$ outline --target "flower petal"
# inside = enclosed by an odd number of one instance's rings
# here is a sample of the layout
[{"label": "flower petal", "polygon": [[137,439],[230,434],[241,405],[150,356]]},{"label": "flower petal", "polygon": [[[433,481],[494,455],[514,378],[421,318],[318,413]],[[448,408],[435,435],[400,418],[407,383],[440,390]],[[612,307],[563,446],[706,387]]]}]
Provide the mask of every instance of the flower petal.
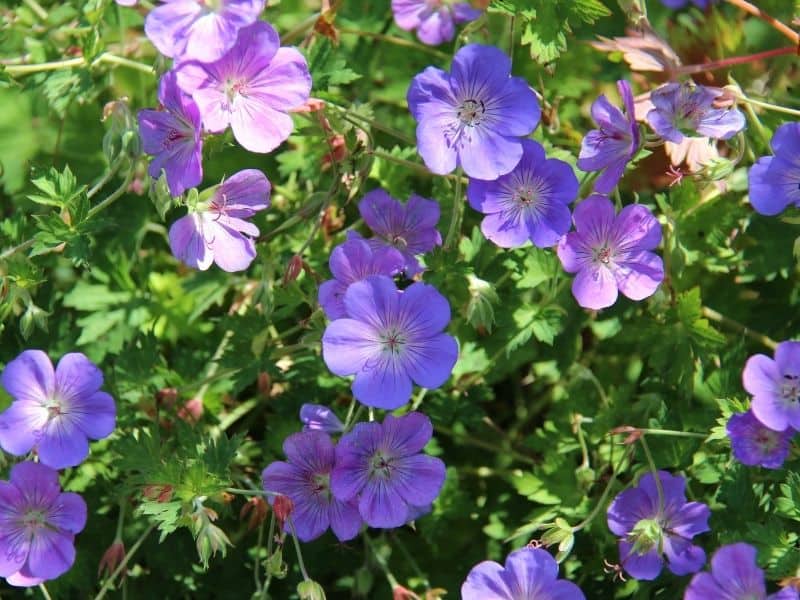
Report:
[{"label": "flower petal", "polygon": [[45,402],[52,397],[55,387],[55,377],[52,363],[46,354],[40,350],[26,350],[8,363],[3,371],[1,380],[3,386],[10,396],[17,400],[26,400],[32,402]]},{"label": "flower petal", "polygon": [[417,506],[423,506],[431,503],[438,497],[445,480],[446,471],[444,463],[438,458],[422,454],[417,454],[398,459],[393,462],[394,469],[392,473],[391,484],[406,504]]}]

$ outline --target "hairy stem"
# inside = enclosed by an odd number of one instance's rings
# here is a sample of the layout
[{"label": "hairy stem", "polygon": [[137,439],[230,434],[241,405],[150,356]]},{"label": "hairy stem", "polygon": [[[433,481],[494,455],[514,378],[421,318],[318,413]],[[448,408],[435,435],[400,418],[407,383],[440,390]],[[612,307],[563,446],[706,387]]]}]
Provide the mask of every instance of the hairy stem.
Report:
[{"label": "hairy stem", "polygon": [[94,600],[102,600],[110,589],[116,579],[123,571],[127,566],[128,563],[141,546],[156,527],[156,523],[151,523],[126,554],[120,563],[111,575],[106,580]]},{"label": "hairy stem", "polygon": [[778,56],[793,54],[797,52],[797,48],[792,46],[764,51],[748,55],[727,58],[700,64],[688,65],[677,67],[671,70],[672,75],[678,75],[693,74],[722,69],[736,65],[749,63]]},{"label": "hairy stem", "polygon": [[724,327],[736,331],[774,351],[777,347],[778,343],[774,340],[766,335],[751,329],[747,326],[725,316],[713,309],[703,306],[702,311],[703,316],[718,323]]}]

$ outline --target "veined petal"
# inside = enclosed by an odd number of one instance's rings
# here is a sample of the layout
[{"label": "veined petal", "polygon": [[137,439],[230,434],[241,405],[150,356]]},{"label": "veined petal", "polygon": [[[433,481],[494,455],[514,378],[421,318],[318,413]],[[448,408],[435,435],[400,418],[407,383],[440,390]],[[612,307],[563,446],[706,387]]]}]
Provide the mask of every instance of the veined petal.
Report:
[{"label": "veined petal", "polygon": [[370,527],[381,528],[392,528],[399,527],[407,522],[409,513],[408,506],[393,485],[388,481],[376,477],[367,481],[361,493],[359,500],[359,512],[364,520]]},{"label": "veined petal", "polygon": [[193,212],[175,221],[170,228],[169,233],[170,248],[175,257],[189,266],[201,270],[207,270],[213,262],[214,256],[205,237],[212,232],[205,232],[205,226],[201,215]]},{"label": "veined petal", "polygon": [[58,363],[55,373],[56,385],[56,393],[58,397],[69,405],[97,392],[103,384],[104,379],[101,370],[82,353],[68,353],[63,356]]},{"label": "veined petal", "polygon": [[361,371],[366,363],[381,353],[381,347],[374,327],[360,321],[348,318],[342,318],[331,322],[327,327],[322,338],[322,355],[327,366],[334,374],[342,376],[351,375]]},{"label": "veined petal", "polygon": [[77,466],[86,458],[89,452],[87,436],[68,418],[62,416],[54,418],[49,421],[37,446],[40,459],[42,463],[55,469]]},{"label": "veined petal", "polygon": [[412,382],[403,365],[399,364],[399,359],[380,355],[369,360],[356,375],[352,385],[353,394],[358,401],[366,405],[387,410],[395,410],[409,401],[412,393]]},{"label": "veined petal", "polygon": [[444,463],[438,458],[422,454],[410,455],[394,461],[391,484],[405,503],[416,506],[422,506],[432,503],[438,496],[444,483],[446,471]]},{"label": "veined petal", "polygon": [[32,402],[45,402],[53,395],[55,383],[55,376],[52,364],[47,355],[42,350],[26,350],[7,364],[0,379],[5,390],[16,400],[24,400]]},{"label": "veined petal", "polygon": [[234,99],[233,107],[230,118],[231,126],[236,140],[246,149],[252,152],[267,153],[273,150],[289,137],[293,129],[293,121],[289,115],[273,108],[258,95],[246,97],[239,95]]},{"label": "veined petal", "polygon": [[34,533],[31,543],[28,559],[28,568],[33,576],[45,579],[53,579],[65,573],[74,564],[75,556],[74,535],[44,528],[40,528]]},{"label": "veined petal", "polygon": [[7,452],[16,456],[23,456],[32,450],[39,438],[47,422],[49,414],[47,407],[39,402],[21,400],[12,403],[0,416],[0,447]]}]

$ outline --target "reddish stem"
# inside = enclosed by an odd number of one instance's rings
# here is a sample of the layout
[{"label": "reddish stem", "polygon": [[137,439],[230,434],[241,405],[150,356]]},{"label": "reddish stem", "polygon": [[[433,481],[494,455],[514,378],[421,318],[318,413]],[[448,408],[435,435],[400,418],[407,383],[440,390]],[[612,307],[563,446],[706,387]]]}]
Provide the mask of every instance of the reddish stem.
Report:
[{"label": "reddish stem", "polygon": [[674,74],[691,74],[722,69],[731,66],[748,63],[783,55],[793,54],[798,52],[798,48],[793,46],[788,46],[743,56],[732,57],[700,64],[681,66],[670,70]]},{"label": "reddish stem", "polygon": [[725,0],[729,3],[761,19],[792,41],[795,47],[800,47],[800,35],[787,25],[771,16],[761,9],[746,0]]}]

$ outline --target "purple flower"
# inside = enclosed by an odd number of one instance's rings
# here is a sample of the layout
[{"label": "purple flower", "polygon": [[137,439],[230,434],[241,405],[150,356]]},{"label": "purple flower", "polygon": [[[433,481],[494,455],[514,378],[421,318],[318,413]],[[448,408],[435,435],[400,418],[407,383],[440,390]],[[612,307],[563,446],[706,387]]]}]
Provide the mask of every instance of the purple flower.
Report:
[{"label": "purple flower", "polygon": [[484,561],[472,568],[461,588],[461,600],[521,600],[525,599],[546,600],[585,600],[585,596],[577,585],[569,581],[557,579],[558,573],[558,565],[554,558],[545,550],[526,547],[513,552],[506,557],[505,566],[493,561]]},{"label": "purple flower", "polygon": [[405,206],[382,189],[376,189],[366,194],[359,204],[359,213],[376,237],[366,240],[374,250],[389,248],[399,251],[405,259],[405,271],[409,277],[423,271],[415,256],[431,251],[435,246],[442,244],[441,236],[436,227],[440,217],[440,208],[438,202],[412,194]]},{"label": "purple flower", "polygon": [[579,185],[572,169],[567,163],[556,159],[546,159],[543,147],[535,141],[524,139],[523,143],[523,155],[518,165],[509,173],[493,181],[470,179],[467,192],[471,207],[487,215],[481,223],[481,229],[486,238],[503,248],[519,247],[529,240],[539,247],[554,246],[570,228],[571,222],[568,206],[577,196]]},{"label": "purple flower", "polygon": [[0,416],[0,446],[7,452],[16,456],[22,456],[35,449],[44,465],[57,469],[76,466],[87,457],[89,450],[88,439],[103,439],[115,429],[116,408],[112,396],[100,390],[103,383],[103,373],[82,353],[69,353],[63,356],[54,371],[49,357],[42,350],[26,350],[6,365],[2,375],[2,385],[14,401]]},{"label": "purple flower", "polygon": [[336,449],[336,464],[331,475],[331,487],[334,497],[344,502],[357,500],[360,515],[369,526],[379,528],[392,528],[401,526],[419,515],[419,507],[430,505],[438,495],[445,480],[445,466],[442,460],[420,453],[432,436],[433,427],[429,419],[419,412],[412,412],[398,418],[388,414],[382,424],[376,422],[358,423],[351,432],[342,437]]},{"label": "purple flower", "polygon": [[216,187],[210,202],[198,204],[193,211],[173,223],[169,231],[170,246],[174,256],[189,266],[206,271],[214,261],[222,269],[229,272],[241,271],[249,267],[256,254],[253,238],[259,234],[258,228],[247,220],[257,212],[269,208],[271,185],[262,172],[254,169],[246,169],[235,174]]},{"label": "purple flower", "polygon": [[[667,7],[673,9],[678,9],[682,8],[688,4],[690,0],[661,0],[662,4]],[[716,0],[691,0],[691,3],[702,10],[706,10]]]},{"label": "purple flower", "polygon": [[715,101],[725,94],[722,90],[691,83],[678,83],[672,82],[655,90],[650,94],[654,108],[647,113],[646,120],[655,132],[666,140],[676,143],[681,143],[685,137],[692,137],[696,136],[727,140],[745,128],[746,122],[744,115],[736,108],[715,108]]},{"label": "purple flower", "polygon": [[756,564],[756,549],[747,543],[735,543],[718,548],[711,560],[711,573],[704,572],[694,575],[684,594],[683,600],[798,600],[798,592],[789,586],[774,594],[767,595],[763,572]]},{"label": "purple flower", "polygon": [[202,180],[202,153],[201,120],[197,105],[190,97],[184,94],[178,86],[174,72],[167,72],[162,77],[159,84],[159,101],[166,110],[143,109],[138,112],[138,121],[144,152],[155,157],[147,170],[151,177],[158,178],[164,169],[170,193],[174,196],[179,196],[187,189],[198,185]]},{"label": "purple flower", "polygon": [[334,279],[323,282],[319,289],[319,302],[328,318],[332,320],[343,318],[348,316],[344,303],[344,296],[349,285],[372,275],[381,275],[392,276],[404,269],[406,262],[402,254],[393,248],[387,248],[382,246],[374,250],[364,239],[354,238],[336,247],[331,254],[329,264]]},{"label": "purple flower", "polygon": [[0,574],[10,585],[28,587],[58,577],[70,569],[75,559],[74,536],[85,528],[88,509],[84,501],[77,493],[61,493],[57,472],[44,464],[27,461],[12,466],[9,481],[0,481]]},{"label": "purple flower", "polygon": [[320,405],[306,403],[301,406],[300,415],[300,419],[303,423],[303,431],[314,430],[322,431],[328,434],[336,434],[344,432],[344,425],[338,417],[330,408]]},{"label": "purple flower", "polygon": [[698,546],[691,544],[691,539],[696,535],[710,530],[707,523],[710,513],[708,506],[702,503],[686,501],[684,478],[659,470],[658,474],[663,494],[663,507],[652,472],[642,476],[637,487],[623,491],[612,502],[608,509],[607,518],[610,531],[621,538],[618,543],[622,567],[630,576],[640,580],[651,580],[656,578],[662,570],[665,553],[669,570],[678,576],[698,571],[705,562],[705,552]]},{"label": "purple flower", "polygon": [[511,62],[508,56],[496,47],[469,43],[454,55],[451,74],[432,66],[415,76],[409,88],[407,99],[410,111],[418,123],[416,133],[418,150],[428,168],[436,174],[448,174],[460,164],[468,176],[481,179],[492,180],[511,171],[522,157],[521,137],[529,134],[540,121],[539,101],[524,79],[510,76]]},{"label": "purple flower", "polygon": [[572,293],[583,308],[598,309],[609,307],[616,302],[619,291],[632,300],[641,300],[653,294],[664,277],[663,263],[660,257],[650,251],[658,245],[661,239],[661,229],[659,223],[648,208],[640,204],[627,205],[616,216],[612,202],[604,196],[593,195],[576,206],[573,215],[576,230],[567,234],[559,243],[557,252],[565,270],[570,273],[577,273],[572,285]]},{"label": "purple flower", "polygon": [[263,153],[270,152],[288,138],[293,128],[293,120],[286,112],[305,103],[310,96],[311,80],[305,58],[295,48],[281,48],[278,33],[266,22],[258,22],[240,31],[235,45],[219,60],[207,64],[195,61],[182,63],[177,68],[178,81],[182,89],[192,95],[201,113],[204,127],[210,132],[219,133],[231,126],[235,139],[248,151]]},{"label": "purple flower", "polygon": [[266,3],[264,0],[162,0],[163,4],[152,10],[147,16],[144,29],[147,36],[156,48],[163,54],[177,60],[197,60],[203,62],[211,62],[219,59],[233,47],[237,39],[237,33],[243,28],[256,22]]},{"label": "purple flower", "polygon": [[771,141],[771,146],[774,153],[774,157],[761,157],[749,171],[749,199],[755,210],[760,214],[772,216],[780,213],[790,205],[800,206],[800,122],[782,124],[775,132]]},{"label": "purple flower", "polygon": [[452,40],[455,32],[455,25],[475,20],[481,15],[481,11],[473,8],[466,2],[458,2],[451,5],[448,0],[392,0],[392,9],[396,23],[402,29],[409,31],[416,29],[418,38],[425,44],[436,45]]},{"label": "purple flower", "polygon": [[392,279],[384,276],[371,276],[364,280],[351,284],[344,297],[344,303],[349,317],[335,320],[327,326],[322,339],[323,359],[330,370],[339,376],[356,375],[351,388],[356,399],[366,405],[389,410],[394,410],[409,401],[412,391],[412,381],[421,386],[432,389],[440,387],[449,377],[457,359],[458,347],[454,338],[442,332],[451,319],[449,303],[433,286],[417,282],[400,293]]},{"label": "purple flower", "polygon": [[785,341],[779,344],[775,351],[774,360],[762,354],[751,356],[746,363],[742,375],[744,388],[753,396],[751,409],[755,417],[766,426],[775,431],[783,431],[789,427],[796,430],[800,429],[800,342]]},{"label": "purple flower", "polygon": [[754,416],[752,409],[746,412],[732,415],[727,424],[726,430],[731,440],[731,444],[734,457],[740,462],[749,466],[761,466],[771,469],[776,469],[781,467],[789,454],[791,440],[795,432],[791,427],[781,431],[775,431],[767,427]]},{"label": "purple flower", "polygon": [[592,117],[599,129],[589,131],[583,139],[577,165],[582,171],[604,171],[595,182],[594,191],[605,194],[612,191],[622,176],[628,163],[638,151],[640,142],[639,128],[635,118],[633,95],[629,83],[619,79],[617,86],[625,108],[625,115],[615,106],[610,103],[605,95],[600,95],[593,103],[591,109]]},{"label": "purple flower", "polygon": [[331,474],[335,464],[336,456],[333,443],[328,435],[321,431],[304,431],[288,436],[282,446],[289,462],[273,462],[262,472],[262,483],[265,490],[282,494],[290,498],[294,506],[291,516],[298,538],[306,542],[319,537],[330,527],[341,542],[351,539],[358,535],[362,522],[355,501],[351,499],[341,500],[331,495]]},{"label": "purple flower", "polygon": [[131,7],[136,5],[138,0],[115,0],[116,3],[121,6]]}]

